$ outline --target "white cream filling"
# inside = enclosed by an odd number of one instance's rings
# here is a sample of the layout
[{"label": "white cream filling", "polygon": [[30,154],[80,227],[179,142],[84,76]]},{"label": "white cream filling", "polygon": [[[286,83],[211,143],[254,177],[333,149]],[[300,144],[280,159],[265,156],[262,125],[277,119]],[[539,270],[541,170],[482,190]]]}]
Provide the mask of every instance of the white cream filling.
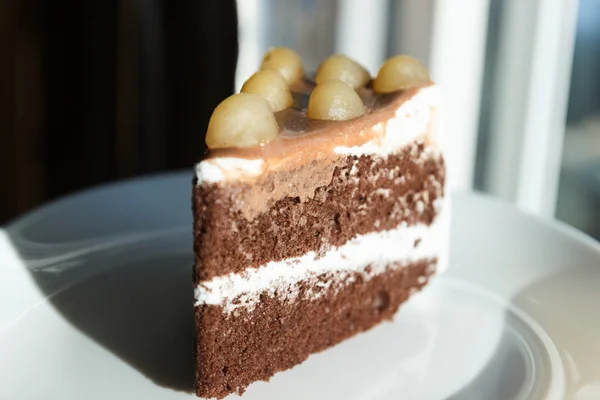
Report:
[{"label": "white cream filling", "polygon": [[[323,288],[329,287],[333,280],[319,281],[318,276],[325,273],[336,273],[335,281],[352,279],[357,271],[366,279],[383,272],[392,263],[399,263],[401,267],[417,261],[438,258],[437,273],[442,272],[446,267],[446,255],[449,230],[449,207],[441,200],[434,204],[439,214],[430,226],[422,224],[410,226],[402,224],[395,229],[381,232],[376,232],[360,235],[338,247],[333,247],[320,256],[314,251],[302,256],[269,263],[257,268],[251,268],[241,273],[231,273],[227,275],[216,277],[197,286],[195,290],[196,305],[208,304],[222,306],[225,312],[231,312],[240,306],[252,309],[259,300],[260,295],[277,296],[286,299],[294,299],[298,293],[298,283],[308,280]],[[308,294],[313,298],[319,297],[325,291],[319,290]],[[236,299],[236,304],[231,302]],[[366,271],[368,265],[370,270]]]},{"label": "white cream filling", "polygon": [[205,182],[213,183],[225,180],[227,176],[233,176],[238,177],[238,179],[254,177],[260,175],[263,171],[264,161],[261,159],[244,159],[232,157],[221,157],[202,161],[196,165],[196,173],[198,184]]},{"label": "white cream filling", "polygon": [[[376,124],[372,129],[377,135],[375,139],[360,146],[348,147],[339,146],[334,149],[336,154],[357,155],[369,154],[385,156],[398,151],[405,146],[416,140],[421,139],[424,135],[436,140],[438,135],[436,124],[432,124],[437,116],[432,115],[432,109],[439,108],[440,98],[439,90],[435,85],[422,89],[410,99],[401,105],[396,111],[395,116],[387,121]],[[205,160],[196,165],[196,173],[198,185],[204,182],[213,183],[223,181],[256,177],[263,173],[265,162],[261,159],[245,159],[230,157],[222,157]]]},{"label": "white cream filling", "polygon": [[380,122],[371,129],[378,135],[375,139],[360,146],[348,147],[338,146],[333,150],[338,154],[359,156],[365,154],[386,156],[399,150],[414,141],[425,136],[429,136],[436,140],[439,133],[435,131],[431,133],[430,128],[436,128],[436,125],[430,126],[435,117],[432,111],[438,108],[440,100],[439,90],[434,85],[423,89],[408,101],[402,104],[396,111],[394,117],[384,122]]}]

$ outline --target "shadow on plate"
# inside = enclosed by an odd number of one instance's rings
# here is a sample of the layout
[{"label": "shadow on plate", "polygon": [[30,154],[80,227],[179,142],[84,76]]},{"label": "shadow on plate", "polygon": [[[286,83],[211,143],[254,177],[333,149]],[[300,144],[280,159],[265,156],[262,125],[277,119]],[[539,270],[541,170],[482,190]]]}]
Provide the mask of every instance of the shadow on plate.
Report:
[{"label": "shadow on plate", "polygon": [[191,221],[189,194],[191,177],[186,173],[168,174],[102,186],[63,198],[30,213],[15,221],[4,229],[43,294],[71,324],[159,385],[181,391],[191,392],[193,380],[193,311]]},{"label": "shadow on plate", "polygon": [[[193,312],[192,263],[191,246],[170,246],[170,236],[154,241],[111,247],[99,253],[88,254],[53,264],[45,264],[43,268],[29,268],[37,284],[52,304],[72,325],[139,371],[156,384],[180,391],[191,392],[193,383]],[[177,241],[187,244],[189,240]],[[186,232],[190,238],[192,233]]]}]

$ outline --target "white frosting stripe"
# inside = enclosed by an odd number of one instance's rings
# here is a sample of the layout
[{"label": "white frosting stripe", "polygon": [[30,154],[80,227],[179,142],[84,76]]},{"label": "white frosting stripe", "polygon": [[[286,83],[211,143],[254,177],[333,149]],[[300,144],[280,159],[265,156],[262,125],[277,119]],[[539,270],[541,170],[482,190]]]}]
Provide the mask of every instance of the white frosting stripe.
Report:
[{"label": "white frosting stripe", "polygon": [[254,177],[259,175],[263,172],[264,162],[262,159],[248,160],[230,157],[223,157],[206,160],[201,162],[196,165],[196,175],[198,180],[198,184],[205,182],[210,183],[224,181],[229,174],[239,178],[250,177]]},{"label": "white frosting stripe", "polygon": [[[315,278],[324,273],[350,274],[357,272],[362,273],[367,278],[385,271],[390,263],[398,263],[404,265],[418,261],[436,258],[446,261],[444,244],[448,241],[449,211],[446,206],[441,206],[441,200],[436,207],[439,213],[434,222],[429,226],[422,224],[411,226],[401,225],[395,229],[381,232],[376,232],[360,235],[340,246],[332,248],[320,256],[313,251],[302,256],[269,263],[257,268],[251,268],[242,273],[233,273],[223,276],[216,277],[197,286],[195,290],[196,305],[209,304],[222,306],[225,312],[230,312],[239,307],[253,308],[262,293],[271,296],[277,295],[292,298],[297,295],[297,283],[304,280]],[[317,298],[323,290],[311,295]],[[438,272],[446,266],[438,264]],[[370,273],[365,272],[366,266],[370,266]],[[330,283],[318,282],[328,287]],[[236,304],[231,303],[236,298]]]},{"label": "white frosting stripe", "polygon": [[365,154],[384,156],[394,153],[413,142],[424,137],[436,140],[440,133],[435,130],[436,125],[431,125],[435,118],[434,111],[438,108],[440,100],[438,87],[432,86],[423,89],[413,97],[398,108],[393,117],[374,126],[373,131],[378,135],[375,139],[360,146],[350,147],[337,146],[334,150],[336,154],[352,155],[359,156]]}]

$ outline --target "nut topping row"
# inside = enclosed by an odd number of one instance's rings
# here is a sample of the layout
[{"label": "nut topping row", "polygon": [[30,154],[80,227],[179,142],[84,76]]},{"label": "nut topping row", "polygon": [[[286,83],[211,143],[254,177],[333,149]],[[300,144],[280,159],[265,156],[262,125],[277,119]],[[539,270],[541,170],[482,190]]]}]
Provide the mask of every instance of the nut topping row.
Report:
[{"label": "nut topping row", "polygon": [[[294,104],[290,87],[302,80],[304,76],[304,69],[301,57],[297,52],[285,47],[276,47],[269,50],[264,56],[259,70],[244,83],[240,93],[228,97],[215,108],[209,122],[206,137],[207,146],[212,149],[230,147],[251,147],[265,144],[278,137],[279,131],[274,113],[289,108]],[[317,70],[314,80],[315,86],[309,98],[307,112],[307,118],[318,120],[342,121],[357,118],[368,112],[356,90],[366,87],[370,84],[375,93],[386,94],[424,85],[430,82],[428,70],[419,60],[406,55],[400,55],[389,58],[380,68],[376,77],[372,80],[368,71],[358,63],[345,55],[335,54],[323,61]]]}]

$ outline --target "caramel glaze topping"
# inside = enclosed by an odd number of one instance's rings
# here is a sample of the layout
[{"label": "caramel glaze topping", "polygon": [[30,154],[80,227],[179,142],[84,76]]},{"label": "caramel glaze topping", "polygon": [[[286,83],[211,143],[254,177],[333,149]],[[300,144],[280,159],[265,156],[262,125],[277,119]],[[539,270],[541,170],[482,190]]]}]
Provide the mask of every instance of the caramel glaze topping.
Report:
[{"label": "caramel glaze topping", "polygon": [[341,146],[349,147],[359,146],[373,139],[372,127],[378,123],[389,119],[400,105],[413,97],[423,87],[417,87],[389,94],[378,94],[373,91],[371,84],[356,90],[368,111],[364,116],[346,121],[328,121],[311,119],[306,116],[308,101],[311,92],[315,85],[311,78],[306,78],[293,85],[291,89],[294,102],[292,107],[276,112],[275,116],[279,129],[279,137],[267,144],[248,148],[232,148],[212,149],[208,150],[204,158],[230,157],[250,159],[263,159],[277,164],[287,159],[293,159],[294,163],[334,157],[333,147]]}]

